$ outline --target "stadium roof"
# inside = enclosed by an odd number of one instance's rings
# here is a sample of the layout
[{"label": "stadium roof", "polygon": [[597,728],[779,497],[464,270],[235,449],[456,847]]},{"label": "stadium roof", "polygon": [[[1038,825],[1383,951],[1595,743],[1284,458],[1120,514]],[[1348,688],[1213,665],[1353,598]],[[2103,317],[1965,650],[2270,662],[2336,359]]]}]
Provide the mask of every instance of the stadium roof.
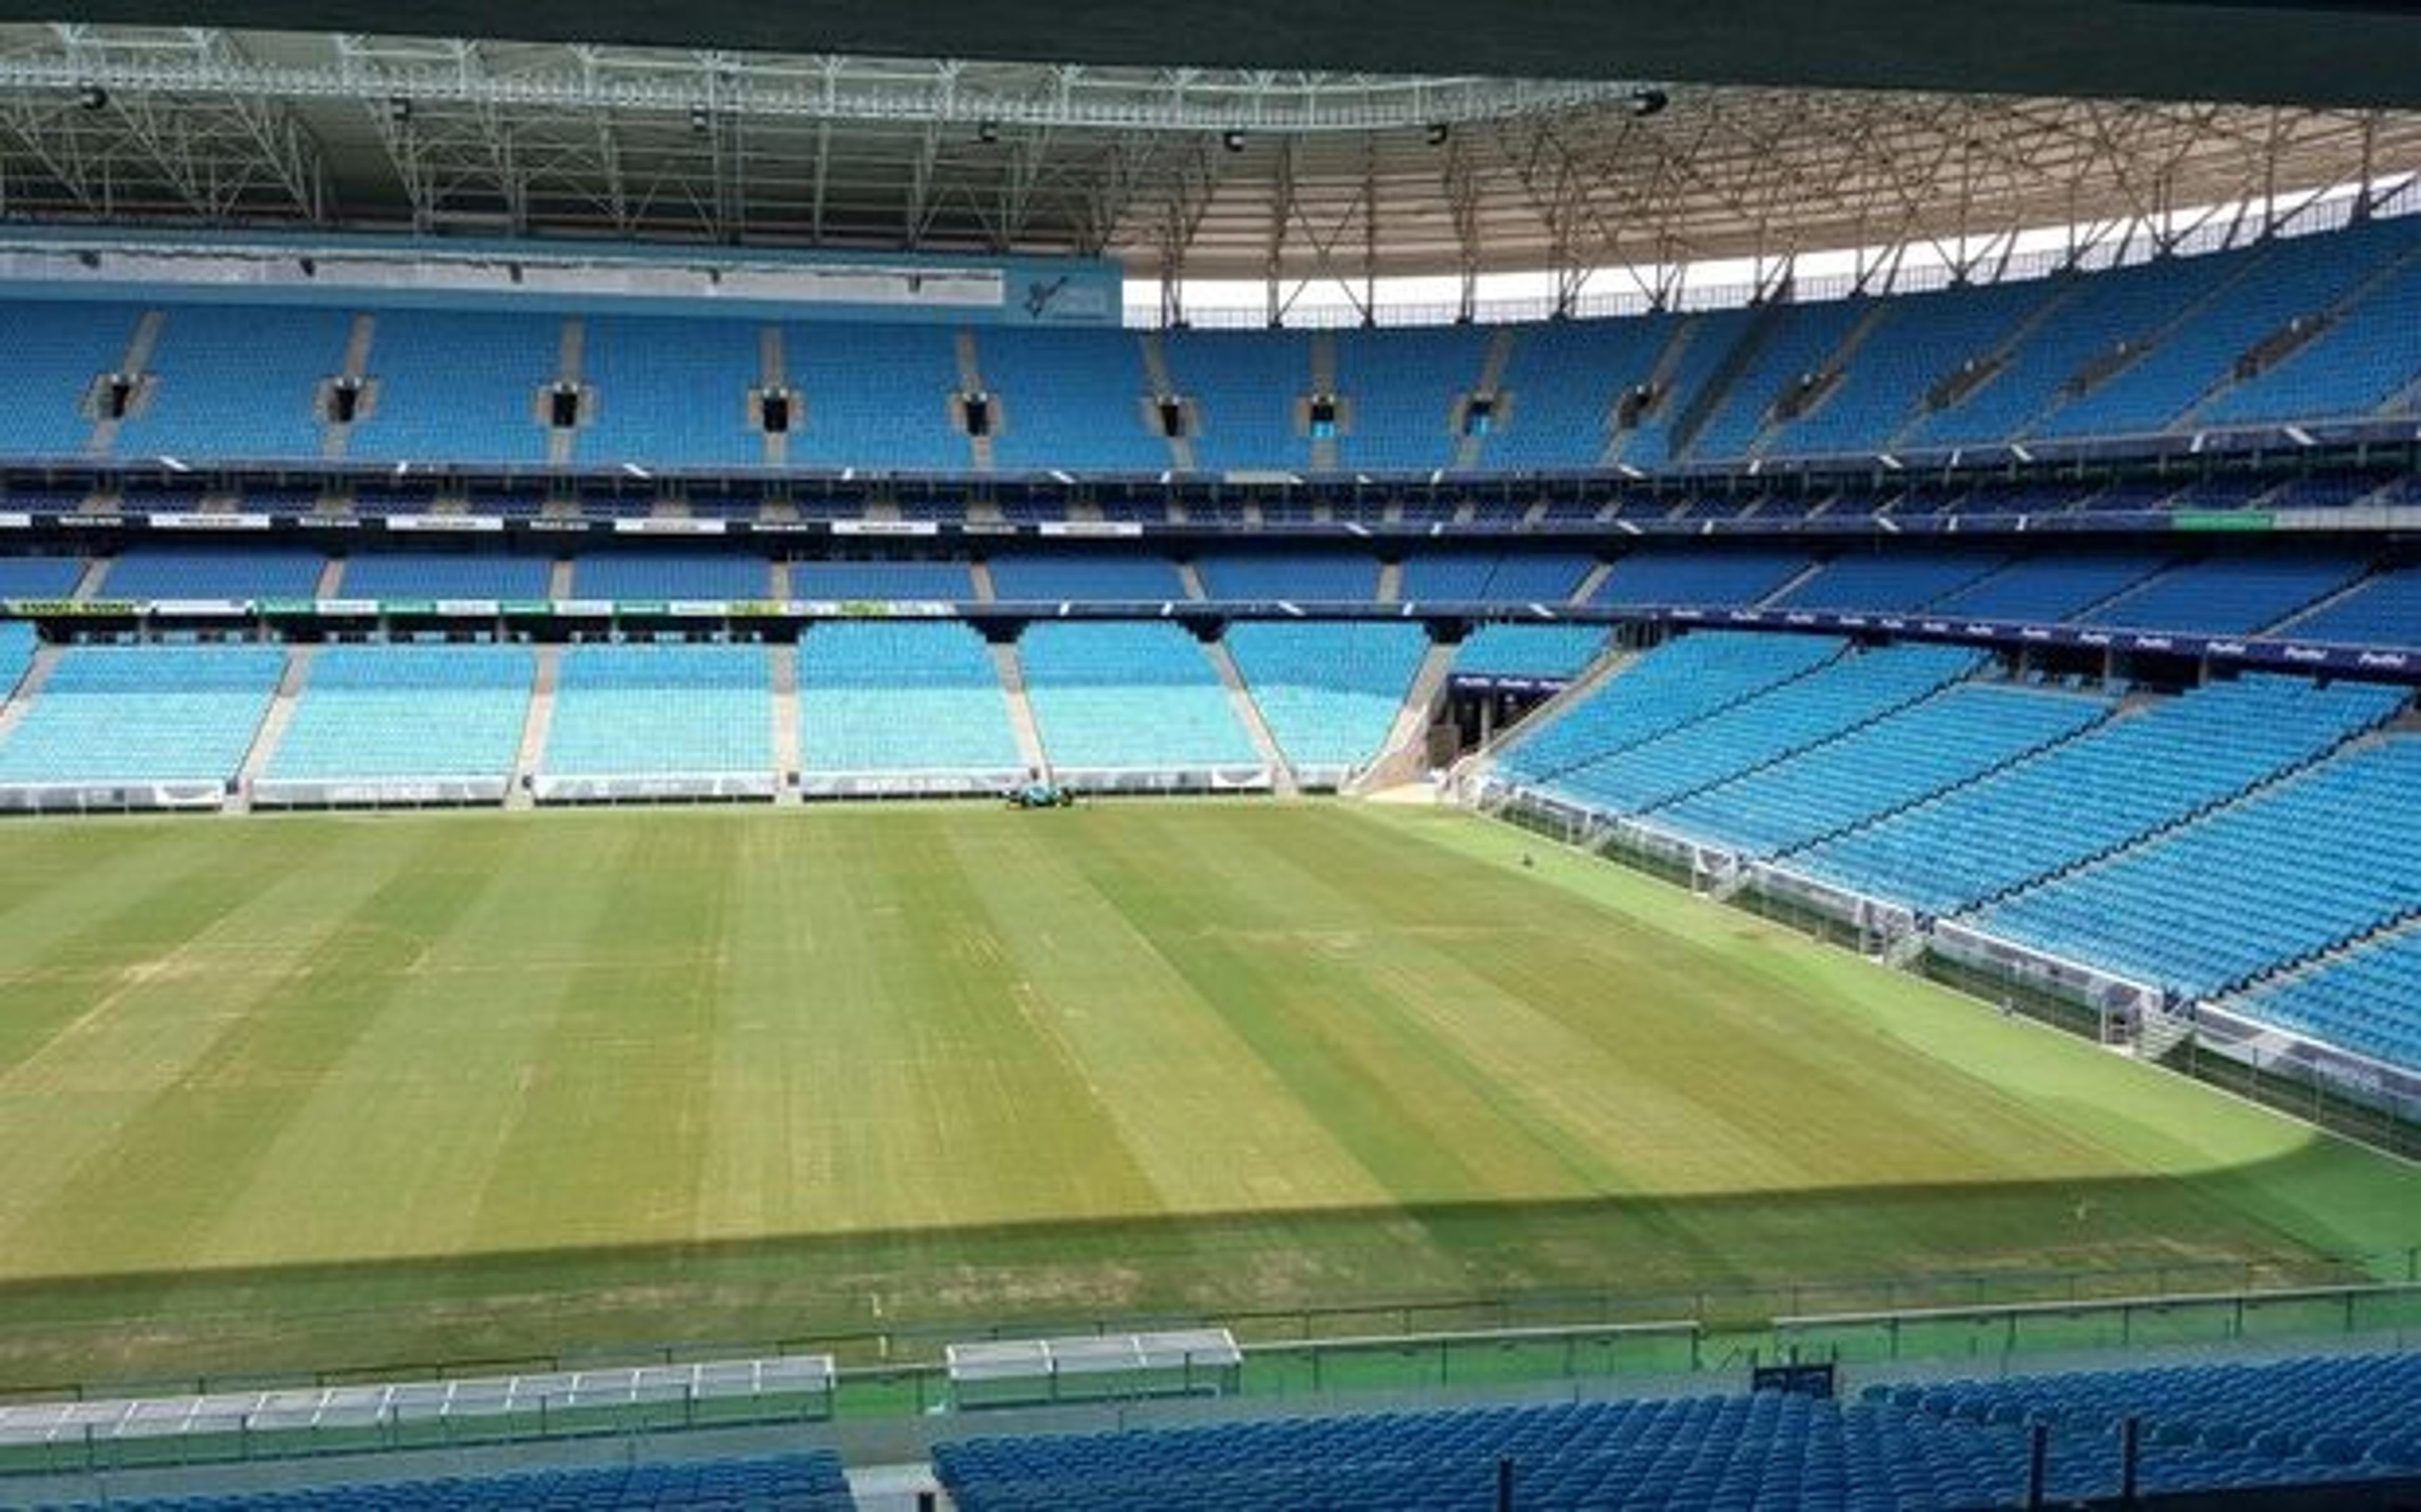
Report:
[{"label": "stadium roof", "polygon": [[16,219],[658,240],[680,243],[1116,255],[1137,275],[1358,282],[1395,275],[1585,270],[1934,242],[1971,261],[2007,257],[2010,232],[2049,226],[2134,225],[2201,206],[2276,205],[2282,194],[2421,170],[2421,115],[2381,110],[1692,85],[1629,79],[1550,81],[930,60],[312,34],[19,23],[0,25],[0,210]]}]

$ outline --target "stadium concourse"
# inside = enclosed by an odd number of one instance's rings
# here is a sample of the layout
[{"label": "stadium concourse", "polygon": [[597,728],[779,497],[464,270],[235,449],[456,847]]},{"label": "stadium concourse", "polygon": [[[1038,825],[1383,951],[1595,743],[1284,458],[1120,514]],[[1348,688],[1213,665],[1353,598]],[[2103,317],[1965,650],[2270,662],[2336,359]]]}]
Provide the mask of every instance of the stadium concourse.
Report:
[{"label": "stadium concourse", "polygon": [[[1555,80],[1239,69],[1206,37],[1070,39],[1085,61],[855,56],[818,7],[780,17],[819,52],[732,49],[718,6],[646,21],[679,47],[228,30],[134,0],[115,20],[0,21],[0,1505],[1512,1512],[1516,1509],[2394,1504],[2421,1480],[2421,114],[2381,102],[2382,70],[2284,68],[2252,104],[2177,81],[2247,77],[2215,18],[2155,67],[2010,19],[1990,75],[2092,98],[1956,93],[1869,40],[1889,90],[1627,78],[1595,56]],[[2335,39],[2403,24],[2377,7],[2309,23]],[[1240,11],[1230,43],[1265,53],[1288,29]]]}]

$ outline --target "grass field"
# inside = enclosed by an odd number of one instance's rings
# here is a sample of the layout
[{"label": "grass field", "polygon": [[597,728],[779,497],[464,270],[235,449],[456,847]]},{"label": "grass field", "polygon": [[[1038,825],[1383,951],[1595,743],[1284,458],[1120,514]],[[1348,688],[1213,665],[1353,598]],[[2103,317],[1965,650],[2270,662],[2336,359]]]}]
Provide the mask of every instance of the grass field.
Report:
[{"label": "grass field", "polygon": [[2421,1174],[1617,868],[1556,852],[1463,817],[1309,804],[1136,804],[1027,817],[966,806],[11,824],[0,875],[0,1383],[489,1357],[654,1340],[758,1341],[895,1325],[1463,1297],[1549,1287],[1693,1292],[1798,1280],[2226,1264],[2265,1278],[2332,1274],[2326,1258],[2421,1242]]}]

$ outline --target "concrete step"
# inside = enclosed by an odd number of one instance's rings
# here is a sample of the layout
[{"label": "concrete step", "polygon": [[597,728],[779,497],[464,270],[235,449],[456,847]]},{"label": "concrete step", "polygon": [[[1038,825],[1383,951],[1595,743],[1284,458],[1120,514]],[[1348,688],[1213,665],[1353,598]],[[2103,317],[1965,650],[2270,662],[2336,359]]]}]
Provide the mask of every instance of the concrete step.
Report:
[{"label": "concrete step", "polygon": [[1428,739],[1444,698],[1456,647],[1432,642],[1407,690],[1404,701],[1379,754],[1347,783],[1345,792],[1359,795],[1418,781],[1428,774]]},{"label": "concrete step", "polygon": [[793,778],[802,765],[797,645],[793,643],[772,647],[773,715],[773,742],[777,778],[776,803],[796,803],[802,802],[799,788]]},{"label": "concrete step", "polygon": [[33,703],[53,675],[64,648],[55,646],[42,646],[37,649],[27,668],[5,699],[0,701],[0,740],[5,740]]},{"label": "concrete step", "polygon": [[237,790],[225,806],[227,812],[248,812],[253,783],[266,771],[293,717],[307,684],[309,669],[318,647],[299,644],[289,647],[286,666],[275,694],[240,769]]},{"label": "concrete step", "polygon": [[1028,770],[1049,781],[1051,767],[1028,695],[1018,648],[1014,643],[995,643],[990,647],[1007,705],[1011,726],[1023,761]]},{"label": "concrete step", "polygon": [[1226,688],[1233,710],[1271,773],[1273,787],[1281,796],[1296,796],[1301,787],[1287,758],[1223,641],[1204,642],[1204,649]]},{"label": "concrete step", "polygon": [[535,806],[528,780],[540,770],[550,729],[562,647],[554,646],[538,647],[530,701],[525,711],[524,726],[506,800],[508,809],[527,809]]}]

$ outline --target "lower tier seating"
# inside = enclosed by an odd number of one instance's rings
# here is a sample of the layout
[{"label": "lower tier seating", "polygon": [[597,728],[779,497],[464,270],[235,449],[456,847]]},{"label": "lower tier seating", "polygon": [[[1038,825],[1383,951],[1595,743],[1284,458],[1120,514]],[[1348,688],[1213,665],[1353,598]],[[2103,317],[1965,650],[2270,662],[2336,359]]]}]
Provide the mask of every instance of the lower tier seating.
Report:
[{"label": "lower tier seating", "polygon": [[2049,1424],[2048,1490],[2061,1500],[2113,1495],[2120,1489],[2119,1419],[2140,1420],[2139,1487],[2151,1492],[2381,1480],[2421,1473],[2421,1356],[2393,1355],[2038,1378],[1935,1387],[1878,1387],[1855,1402],[1776,1395],[1584,1403],[1255,1422],[1085,1436],[976,1439],[939,1446],[934,1462],[961,1512],[1107,1512],[1146,1505],[1162,1512],[1267,1512],[1313,1506],[1343,1512],[1486,1512],[1496,1505],[1499,1461],[1510,1459],[1515,1505],[1551,1507],[1899,1509],[2018,1507],[2026,1496],[2032,1424]]},{"label": "lower tier seating", "polygon": [[2407,928],[2319,961],[2302,973],[2285,976],[2231,1005],[2252,1017],[2364,1056],[2421,1069],[2421,930]]},{"label": "lower tier seating", "polygon": [[2107,861],[2015,896],[1973,920],[1984,931],[2198,999],[2211,996],[2421,909],[2421,811],[2411,800],[2421,791],[2421,737],[2406,736],[2350,750],[2265,790]]},{"label": "lower tier seating", "polygon": [[288,653],[282,646],[80,647],[62,651],[49,678],[0,747],[0,784],[228,782],[237,776],[285,670]]},{"label": "lower tier seating", "polygon": [[1420,624],[1401,621],[1327,623],[1257,621],[1231,625],[1225,642],[1280,749],[1296,768],[1349,768],[1363,765],[1380,753],[1429,647],[1428,635]]},{"label": "lower tier seating", "polygon": [[575,1509],[579,1512],[636,1512],[652,1508],[704,1509],[782,1508],[789,1512],[851,1512],[855,1505],[837,1457],[825,1451],[810,1451],[766,1458],[625,1465],[253,1492],[238,1496],[180,1498],[171,1502],[114,1497],[106,1505],[141,1512],[235,1512],[257,1507],[289,1512],[503,1512],[511,1509]]},{"label": "lower tier seating", "polygon": [[1976,670],[1983,658],[1964,647],[1913,644],[1850,652],[1797,678],[1759,692],[1698,721],[1566,771],[1554,779],[1554,788],[1601,811],[1637,814],[1828,740],[1915,701]]},{"label": "lower tier seating", "polygon": [[2097,699],[1996,684],[1960,685],[1773,765],[1690,796],[1657,812],[1658,822],[1698,839],[1765,859],[1788,851],[1974,780],[1986,772],[2085,729],[2110,713],[2110,706]]},{"label": "lower tier seating", "polygon": [[2400,689],[2347,681],[2324,687],[2288,676],[2252,675],[2207,687],[2108,724],[2032,758],[1799,853],[1792,864],[1820,879],[1939,914],[1958,912],[2177,822],[2322,754],[2347,739],[2389,718],[2406,700]]},{"label": "lower tier seating", "polygon": [[1226,689],[1202,648],[1183,628],[1171,622],[1100,623],[1048,621],[1028,626],[1019,645],[1032,709],[1048,756],[1055,769],[1124,770],[1259,766],[1260,758],[1233,709]]},{"label": "lower tier seating", "polygon": [[535,672],[536,655],[524,646],[325,647],[313,653],[304,691],[264,773],[275,779],[443,778],[509,775],[517,756]]},{"label": "lower tier seating", "polygon": [[801,638],[797,650],[801,770],[812,772],[929,772],[1014,774],[1024,768],[1009,722],[1007,701],[988,647],[975,628],[955,621],[836,620],[817,626]]},{"label": "lower tier seating", "polygon": [[1452,670],[1458,675],[1566,679],[1577,678],[1595,662],[1606,644],[1608,631],[1601,625],[1539,624],[1489,624],[1475,628],[1457,649]]},{"label": "lower tier seating", "polygon": [[671,645],[571,646],[561,654],[557,686],[541,771],[552,775],[713,774],[773,772],[771,654],[762,647]]},{"label": "lower tier seating", "polygon": [[1593,689],[1552,723],[1507,751],[1502,769],[1517,781],[1540,782],[1667,733],[1759,692],[1806,673],[1841,653],[1846,644],[1835,637],[1774,635],[1728,631],[1710,631],[1686,635],[1659,648]]}]

